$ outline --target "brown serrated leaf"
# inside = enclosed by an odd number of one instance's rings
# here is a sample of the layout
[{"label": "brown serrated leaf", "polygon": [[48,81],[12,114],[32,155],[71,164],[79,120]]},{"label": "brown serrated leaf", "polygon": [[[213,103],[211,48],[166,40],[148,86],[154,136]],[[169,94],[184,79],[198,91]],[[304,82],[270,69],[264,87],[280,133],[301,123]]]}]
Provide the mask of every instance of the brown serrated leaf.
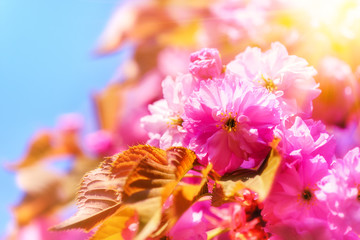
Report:
[{"label": "brown serrated leaf", "polygon": [[197,156],[191,151],[182,147],[171,147],[166,152],[166,158],[158,158],[154,161],[145,158],[139,162],[138,166],[134,170],[129,176],[124,188],[123,200],[125,204],[129,204],[136,209],[139,217],[139,230],[136,239],[145,239],[158,228],[161,219],[162,207],[164,200],[170,196],[176,185],[182,178],[192,167]]},{"label": "brown serrated leaf", "polygon": [[130,147],[128,150],[107,159],[100,165],[100,167],[90,172],[84,176],[78,195],[77,202],[79,210],[74,216],[60,224],[52,228],[52,230],[63,230],[75,228],[81,228],[88,231],[108,217],[115,213],[120,208],[122,200],[121,194],[128,175],[137,165],[140,160],[145,159],[150,159],[154,161],[158,158],[165,157],[165,151],[149,146],[139,145],[141,146]]},{"label": "brown serrated leaf", "polygon": [[[146,145],[139,145],[129,149],[104,161],[99,168],[88,173],[84,178],[79,191],[78,201],[79,209],[77,214],[64,222],[54,227],[53,230],[64,230],[74,228],[81,228],[88,231],[114,214],[121,209],[130,208],[135,210],[139,218],[139,230],[135,239],[145,239],[158,227],[161,217],[164,198],[168,198],[173,190],[165,187],[180,181],[183,176],[191,167],[196,158],[195,154],[186,148],[178,147],[171,148],[166,151]],[[121,233],[124,229],[120,227],[116,230]],[[171,190],[164,194],[164,189]],[[106,224],[100,228],[107,229]]]}]

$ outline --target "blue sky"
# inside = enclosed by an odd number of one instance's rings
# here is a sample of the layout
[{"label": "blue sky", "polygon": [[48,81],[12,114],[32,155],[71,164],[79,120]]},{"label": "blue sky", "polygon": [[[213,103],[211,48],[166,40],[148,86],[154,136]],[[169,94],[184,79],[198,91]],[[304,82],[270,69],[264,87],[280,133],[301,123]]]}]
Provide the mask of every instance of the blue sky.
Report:
[{"label": "blue sky", "polygon": [[94,119],[92,110],[90,97],[92,93],[103,88],[114,73],[124,55],[120,53],[100,58],[96,57],[92,54],[100,34],[119,1],[113,0],[0,0],[0,163],[0,186],[1,190],[0,205],[0,237],[4,233],[6,226],[10,219],[10,206],[20,200],[21,194],[14,182],[14,174],[3,169],[4,163],[14,161],[20,158],[24,152],[29,139],[37,130],[43,127],[53,127],[58,116],[64,113],[75,112],[83,113],[87,119]]}]

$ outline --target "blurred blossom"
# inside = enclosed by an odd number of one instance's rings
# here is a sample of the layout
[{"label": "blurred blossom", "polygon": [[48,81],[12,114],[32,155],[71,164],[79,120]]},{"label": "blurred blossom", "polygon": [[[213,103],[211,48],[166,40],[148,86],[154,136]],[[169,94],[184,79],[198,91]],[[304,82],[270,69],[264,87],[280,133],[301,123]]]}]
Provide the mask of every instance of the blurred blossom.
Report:
[{"label": "blurred blossom", "polygon": [[108,132],[103,130],[99,130],[101,131],[94,132],[87,135],[85,141],[86,145],[90,152],[95,154],[99,156],[104,156],[113,154],[113,140],[111,134]]},{"label": "blurred blossom", "polygon": [[319,63],[317,81],[319,82],[322,93],[318,98],[314,100],[314,111],[313,116],[315,119],[319,119],[328,124],[334,124],[342,127],[346,124],[347,120],[355,106],[355,104],[359,97],[358,92],[359,85],[349,65],[345,62],[333,57],[326,57]]},{"label": "blurred blossom", "polygon": [[181,73],[185,73],[188,69],[189,61],[189,56],[190,52],[189,51],[185,49],[175,48],[165,48],[159,53],[158,58],[158,66],[159,70],[163,73],[164,76],[172,76],[174,77]]},{"label": "blurred blossom", "polygon": [[57,129],[58,129],[61,131],[78,131],[82,129],[84,125],[84,120],[82,116],[82,115],[75,113],[68,113],[70,114],[65,114],[59,117],[57,125]]},{"label": "blurred blossom", "polygon": [[356,113],[354,116],[349,119],[345,127],[331,126],[331,130],[335,137],[336,141],[336,156],[341,158],[350,150],[358,146],[360,146],[360,123],[359,118]]},{"label": "blurred blossom", "polygon": [[81,239],[88,238],[93,233],[85,233],[81,231],[77,230],[73,230],[64,232],[56,232],[48,231],[49,228],[58,222],[58,219],[54,218],[47,218],[43,217],[35,220],[30,224],[21,229],[17,234],[16,239],[19,240],[46,240],[53,239],[51,240],[72,239]]}]

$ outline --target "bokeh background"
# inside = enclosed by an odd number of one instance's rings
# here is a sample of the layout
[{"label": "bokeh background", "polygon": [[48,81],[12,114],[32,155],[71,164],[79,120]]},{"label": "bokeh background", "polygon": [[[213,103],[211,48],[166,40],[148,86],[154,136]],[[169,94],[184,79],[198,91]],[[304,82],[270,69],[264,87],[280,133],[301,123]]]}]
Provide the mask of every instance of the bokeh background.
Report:
[{"label": "bokeh background", "polygon": [[[17,161],[24,153],[29,140],[38,129],[54,126],[59,115],[72,112],[82,113],[87,120],[94,119],[91,98],[91,94],[105,86],[116,70],[124,55],[123,51],[103,58],[94,55],[97,40],[115,7],[119,4],[119,0],[65,0],[59,1],[37,0],[0,0],[0,136],[0,236],[4,235],[11,216],[10,207],[21,199],[21,193],[16,185],[13,173],[3,168],[8,163]],[[91,121],[86,121],[86,128],[91,128]],[[61,163],[64,165],[56,167],[66,167],[66,163]]]}]

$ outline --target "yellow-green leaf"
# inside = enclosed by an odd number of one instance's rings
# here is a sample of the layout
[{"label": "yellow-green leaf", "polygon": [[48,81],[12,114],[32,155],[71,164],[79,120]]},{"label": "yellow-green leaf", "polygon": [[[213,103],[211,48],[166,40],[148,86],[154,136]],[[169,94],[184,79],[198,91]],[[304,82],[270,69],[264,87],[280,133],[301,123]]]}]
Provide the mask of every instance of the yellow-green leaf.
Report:
[{"label": "yellow-green leaf", "polygon": [[[239,171],[235,174],[228,175],[224,177],[217,183],[221,185],[216,185],[215,188],[222,188],[220,189],[215,189],[215,193],[213,196],[213,202],[221,203],[221,201],[225,201],[231,198],[237,194],[241,189],[248,188],[258,193],[259,195],[259,201],[264,201],[271,189],[278,168],[281,162],[281,157],[277,150],[276,151],[277,140],[275,140],[273,149],[271,151],[268,156],[257,170],[247,170]],[[223,199],[220,199],[222,194]]]},{"label": "yellow-green leaf", "polygon": [[118,230],[127,228],[129,223],[128,223],[132,218],[136,218],[136,213],[134,209],[126,207],[121,207],[115,214],[104,221],[103,223],[96,232],[91,238],[90,240],[120,240],[124,239],[122,232]]}]

